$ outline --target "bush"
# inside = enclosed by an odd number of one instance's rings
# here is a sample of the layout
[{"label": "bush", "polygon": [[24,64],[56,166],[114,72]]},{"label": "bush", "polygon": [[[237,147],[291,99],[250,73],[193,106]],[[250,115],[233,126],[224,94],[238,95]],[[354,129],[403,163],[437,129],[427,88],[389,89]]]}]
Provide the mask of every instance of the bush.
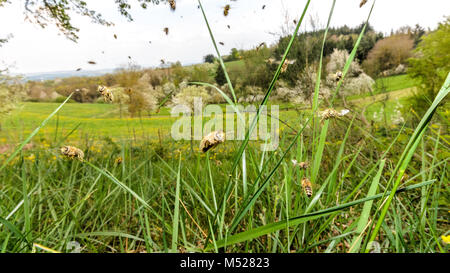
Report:
[{"label": "bush", "polygon": [[205,87],[201,86],[194,86],[190,85],[192,86],[187,86],[181,89],[179,93],[172,99],[173,105],[184,105],[190,108],[190,109],[194,109],[194,98],[199,96],[202,100],[203,105],[206,105],[209,101],[210,97]]},{"label": "bush", "polygon": [[406,64],[407,60],[410,56],[414,45],[414,41],[410,35],[404,34],[397,34],[378,41],[373,48],[369,53],[367,59],[363,63],[363,67],[366,72],[373,77],[376,77],[384,73],[384,77],[390,73],[389,70],[394,70],[401,64]]},{"label": "bush", "polygon": [[215,79],[215,80],[218,85],[222,85],[226,83],[228,83],[227,82],[224,71],[223,70],[221,66],[222,65],[218,65],[216,72]]},{"label": "bush", "polygon": [[205,56],[204,57],[204,62],[207,63],[214,63],[216,59],[214,55],[213,54],[209,54]]},{"label": "bush", "polygon": [[[346,62],[349,57],[349,53],[345,50],[334,49],[332,54],[330,55],[329,60],[326,66],[326,72],[329,74],[335,74],[339,71],[343,71]],[[347,73],[347,76],[352,77],[358,76],[362,71],[361,67],[359,65],[356,61],[352,61],[352,62],[349,69]]]},{"label": "bush", "polygon": [[244,66],[240,68],[244,71],[242,71],[241,75],[245,75],[245,77],[241,77],[241,81],[243,86],[257,86],[262,88],[266,88],[268,86],[273,75],[270,70],[270,68],[266,62],[266,60],[271,56],[271,50],[264,45],[257,50],[256,49],[252,50],[246,51],[243,55]]},{"label": "bush", "polygon": [[434,98],[444,82],[450,69],[450,16],[445,21],[439,24],[438,29],[422,37],[422,40],[414,52],[413,58],[409,59],[409,64],[408,75],[412,78],[417,80],[420,84],[421,92],[417,99],[425,101],[417,103],[426,107],[422,109],[426,109]]}]

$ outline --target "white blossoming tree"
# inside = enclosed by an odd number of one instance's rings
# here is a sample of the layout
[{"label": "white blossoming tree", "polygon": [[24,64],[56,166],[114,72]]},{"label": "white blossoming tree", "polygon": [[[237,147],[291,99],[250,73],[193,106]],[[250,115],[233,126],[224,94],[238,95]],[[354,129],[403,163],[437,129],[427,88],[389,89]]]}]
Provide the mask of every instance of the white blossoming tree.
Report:
[{"label": "white blossoming tree", "polygon": [[1,129],[1,118],[2,118],[16,108],[18,103],[22,97],[24,93],[23,86],[19,83],[19,79],[7,76],[0,73],[0,131]]}]

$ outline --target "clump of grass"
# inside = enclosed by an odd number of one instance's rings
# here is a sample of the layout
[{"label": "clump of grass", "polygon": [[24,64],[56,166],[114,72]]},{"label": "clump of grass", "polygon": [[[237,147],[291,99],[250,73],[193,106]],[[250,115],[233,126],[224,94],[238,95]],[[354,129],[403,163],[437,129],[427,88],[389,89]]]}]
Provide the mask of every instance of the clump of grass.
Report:
[{"label": "clump of grass", "polygon": [[[145,138],[139,142],[135,137],[117,142],[107,138],[100,149],[93,144],[90,135],[79,136],[80,147],[87,147],[85,161],[65,160],[55,155],[50,148],[27,151],[21,150],[64,105],[70,97],[64,102],[6,158],[0,169],[0,242],[0,252],[67,252],[69,244],[79,243],[83,252],[182,252],[186,251],[269,252],[369,252],[374,241],[383,252],[445,252],[449,250],[440,237],[448,232],[448,186],[444,183],[448,178],[448,158],[439,153],[448,149],[448,143],[439,130],[426,131],[440,103],[450,90],[450,74],[435,101],[416,128],[403,127],[383,138],[366,131],[354,116],[344,119],[327,119],[320,122],[319,109],[322,103],[318,98],[320,80],[316,82],[313,107],[295,117],[291,131],[281,133],[279,149],[273,152],[259,151],[259,145],[248,141],[261,113],[259,109],[242,142],[226,142],[205,153],[190,153],[188,144],[161,140],[157,144]],[[307,1],[289,45],[260,105],[266,105],[309,5]],[[212,85],[236,110],[236,98],[202,6],[199,2],[210,34],[231,91],[233,99]],[[364,26],[342,73],[342,82],[364,33]],[[304,178],[310,179],[314,190],[311,197],[303,194],[301,182]],[[52,139],[55,147],[65,142],[68,136],[56,130]],[[311,167],[302,169],[290,162],[294,158],[299,162],[310,162]],[[335,4],[333,0],[323,41],[324,45]],[[320,57],[318,76],[319,80],[322,62]],[[239,119],[244,117],[237,110]],[[339,92],[339,83],[334,96]]]}]

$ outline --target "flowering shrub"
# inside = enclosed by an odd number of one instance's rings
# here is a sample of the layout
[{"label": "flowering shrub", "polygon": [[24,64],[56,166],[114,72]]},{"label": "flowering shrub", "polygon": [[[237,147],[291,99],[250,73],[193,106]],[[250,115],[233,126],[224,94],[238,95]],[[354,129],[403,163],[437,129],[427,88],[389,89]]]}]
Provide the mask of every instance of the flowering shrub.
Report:
[{"label": "flowering shrub", "polygon": [[[335,48],[330,56],[329,62],[326,66],[326,70],[327,74],[335,74],[339,71],[343,71],[346,62],[349,57],[349,53],[345,50],[340,50]],[[355,77],[359,75],[359,74],[363,72],[359,64],[354,60],[353,60],[347,73],[348,78],[349,77]]]},{"label": "flowering shrub", "polygon": [[22,85],[17,84],[11,85],[11,84],[20,79],[9,77],[5,75],[0,75],[0,117],[4,115],[9,114],[12,110],[16,108],[17,104],[21,99],[24,95],[24,91]]},{"label": "flowering shrub", "polygon": [[175,96],[172,100],[173,105],[184,105],[192,109],[194,108],[194,98],[199,97],[201,98],[204,105],[208,103],[210,99],[210,97],[205,87],[201,86],[192,86],[194,85],[183,87],[180,84],[180,90]]}]

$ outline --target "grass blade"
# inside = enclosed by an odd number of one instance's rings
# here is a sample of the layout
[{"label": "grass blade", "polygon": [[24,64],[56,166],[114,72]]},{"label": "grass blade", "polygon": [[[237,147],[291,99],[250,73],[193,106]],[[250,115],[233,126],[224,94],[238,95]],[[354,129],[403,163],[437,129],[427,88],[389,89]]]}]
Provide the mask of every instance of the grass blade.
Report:
[{"label": "grass blade", "polygon": [[[370,238],[369,243],[373,241],[376,237],[383,222],[390,204],[392,202],[395,192],[399,185],[402,177],[405,172],[412,157],[416,148],[420,142],[421,139],[438,106],[443,99],[447,96],[450,91],[450,73],[448,73],[446,80],[441,89],[438,93],[433,103],[427,111],[411,137],[403,152],[391,177],[388,183],[389,184],[394,178],[397,174],[397,178],[390,194],[386,202],[383,207],[380,215],[373,231]],[[365,251],[368,252],[370,248],[370,244]]]},{"label": "grass blade", "polygon": [[181,154],[180,154],[178,171],[177,175],[176,186],[175,198],[174,211],[173,217],[172,236],[172,252],[176,253],[177,249],[178,237],[179,217],[179,213],[180,193],[180,182],[181,162]]},{"label": "grass blade", "polygon": [[[362,237],[368,222],[373,201],[369,201],[365,203],[360,217],[358,223],[356,230],[356,234],[352,242],[349,252],[352,253],[357,253],[360,248]],[[380,164],[379,170],[373,180],[368,193],[368,197],[375,195],[377,190],[378,186],[386,160],[384,158]]]},{"label": "grass blade", "polygon": [[[378,194],[376,195],[357,200],[337,206],[323,210],[308,214],[303,215],[286,220],[281,221],[272,223],[240,233],[227,237],[226,241],[222,240],[217,241],[217,247],[222,247],[238,243],[256,238],[276,231],[285,228],[288,222],[289,226],[293,226],[322,217],[329,215],[335,212],[340,211],[346,208],[380,198],[384,195],[382,194]],[[410,186],[397,190],[394,194],[422,187],[436,182],[433,180]],[[210,247],[205,250],[211,250],[211,247]]]}]

